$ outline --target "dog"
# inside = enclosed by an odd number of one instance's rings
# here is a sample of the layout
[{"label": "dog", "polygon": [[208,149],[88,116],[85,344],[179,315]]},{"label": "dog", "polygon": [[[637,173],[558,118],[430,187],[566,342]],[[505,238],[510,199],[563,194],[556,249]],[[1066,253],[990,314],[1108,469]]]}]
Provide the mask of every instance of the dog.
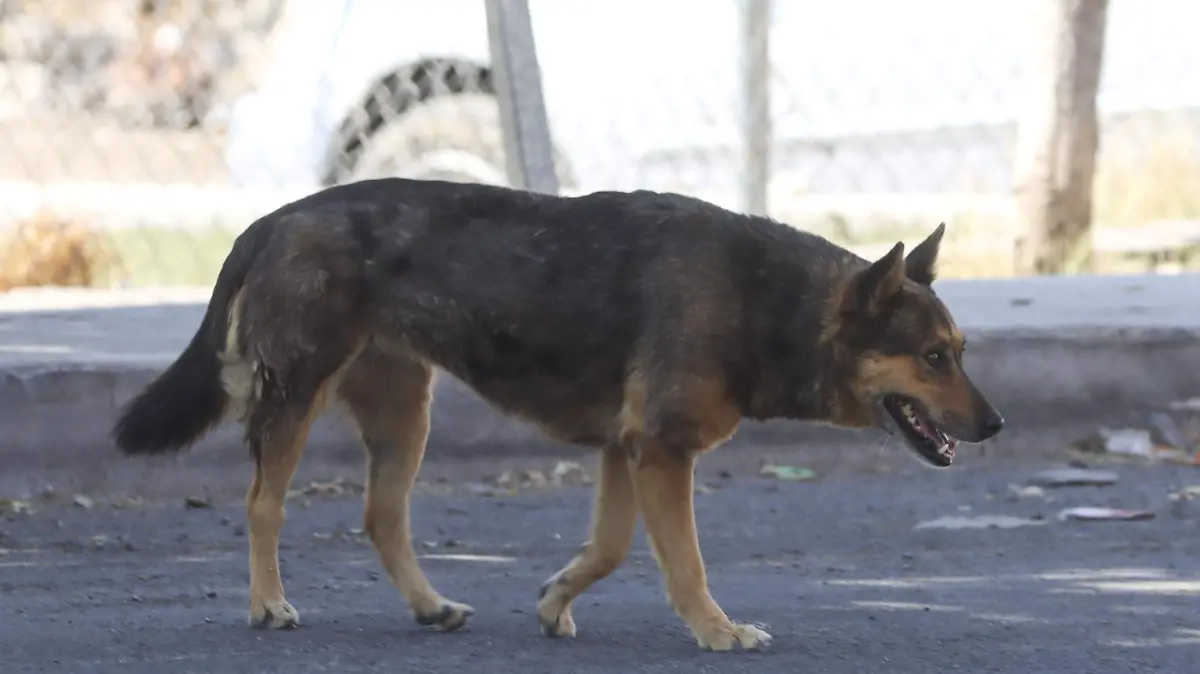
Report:
[{"label": "dog", "polygon": [[601,450],[590,535],[580,552],[540,588],[537,610],[544,635],[575,636],[572,601],[619,566],[628,552],[640,512],[672,606],[703,649],[764,648],[771,637],[759,627],[733,622],[710,595],[693,512],[694,466],[698,456],[732,437],[741,420],[792,419],[899,433],[915,453],[935,467],[951,466],[959,441],[978,442],[998,434],[1004,419],[962,369],[966,339],[932,288],[944,223],[905,257],[902,242],[872,263],[818,236],[681,195],[646,191],[604,192],[569,198],[484,185],[382,178],[335,186],[297,200],[253,222],[236,240],[219,274],[199,329],[177,360],[122,409],[111,433],[124,454],[143,455],[183,450],[224,419],[240,420],[255,468],[246,500],[249,535],[249,622],[257,627],[296,627],[299,613],[285,598],[277,556],[286,496],[314,417],[335,401],[345,408],[365,447],[367,471],[363,527],[418,624],[451,630],[463,627],[475,609],[439,594],[423,573],[411,544],[409,500],[426,447],[435,372],[458,378],[500,411],[535,425],[552,439]]}]

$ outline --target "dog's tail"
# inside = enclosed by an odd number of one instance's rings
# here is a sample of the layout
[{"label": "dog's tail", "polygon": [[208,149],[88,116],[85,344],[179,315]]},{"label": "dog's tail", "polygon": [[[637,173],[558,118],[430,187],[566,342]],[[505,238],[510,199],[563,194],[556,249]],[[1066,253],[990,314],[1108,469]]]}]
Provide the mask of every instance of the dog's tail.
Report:
[{"label": "dog's tail", "polygon": [[238,304],[237,299],[246,277],[270,235],[270,221],[259,221],[250,226],[235,242],[221,269],[203,319],[191,341],[174,363],[122,409],[111,433],[117,447],[126,455],[151,455],[185,450],[223,419],[231,398],[223,387],[221,353],[226,347],[227,335]]}]

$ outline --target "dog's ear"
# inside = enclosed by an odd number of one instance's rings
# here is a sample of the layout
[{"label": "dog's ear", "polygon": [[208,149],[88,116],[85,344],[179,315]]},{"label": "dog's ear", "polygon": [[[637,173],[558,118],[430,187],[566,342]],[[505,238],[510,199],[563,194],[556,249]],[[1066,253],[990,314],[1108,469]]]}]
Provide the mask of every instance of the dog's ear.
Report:
[{"label": "dog's ear", "polygon": [[888,253],[855,276],[851,282],[849,302],[851,310],[868,315],[878,313],[886,302],[899,292],[905,279],[904,243],[899,241]]},{"label": "dog's ear", "polygon": [[908,278],[922,285],[931,286],[936,277],[936,264],[941,242],[945,231],[945,224],[941,223],[932,234],[910,252],[905,261],[905,271]]}]

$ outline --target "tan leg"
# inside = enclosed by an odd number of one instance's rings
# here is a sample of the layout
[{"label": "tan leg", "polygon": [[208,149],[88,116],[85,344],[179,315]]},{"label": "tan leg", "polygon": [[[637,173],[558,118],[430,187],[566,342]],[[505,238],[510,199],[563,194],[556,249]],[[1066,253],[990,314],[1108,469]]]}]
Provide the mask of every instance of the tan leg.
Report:
[{"label": "tan leg", "polygon": [[249,527],[250,604],[249,623],[256,627],[283,628],[296,627],[299,622],[298,612],[286,601],[279,568],[278,553],[280,533],[286,520],[285,499],[302,454],[318,406],[314,406],[297,414],[286,413],[276,419],[255,451],[257,455],[255,474],[246,498]]},{"label": "tan leg", "polygon": [[637,464],[633,469],[635,490],[653,552],[664,577],[669,600],[679,616],[685,621],[702,648],[718,651],[729,650],[738,645],[748,649],[765,647],[771,637],[758,627],[733,623],[710,595],[694,517],[694,457],[664,450],[658,445],[648,442],[643,444],[641,455]]},{"label": "tan leg", "polygon": [[575,636],[576,629],[571,613],[572,601],[594,583],[612,573],[625,559],[631,544],[637,521],[637,509],[627,457],[620,449],[610,448],[603,451],[600,460],[600,475],[597,483],[591,524],[590,537],[579,554],[565,567],[551,577],[540,589],[538,611],[543,633],[548,636]]},{"label": "tan leg", "polygon": [[347,374],[339,393],[348,404],[359,427],[368,456],[368,472],[363,527],[370,537],[384,567],[421,625],[433,625],[447,632],[462,627],[474,612],[473,607],[446,599],[435,590],[421,569],[411,542],[410,515],[410,494],[420,469],[430,425],[429,413],[433,372],[429,366],[414,360],[387,356],[369,349]]}]

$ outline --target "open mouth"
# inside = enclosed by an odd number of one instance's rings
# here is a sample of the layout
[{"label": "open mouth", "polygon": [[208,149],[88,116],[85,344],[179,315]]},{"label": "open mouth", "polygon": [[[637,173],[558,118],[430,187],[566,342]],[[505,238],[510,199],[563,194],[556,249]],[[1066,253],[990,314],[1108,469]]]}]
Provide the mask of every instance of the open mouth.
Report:
[{"label": "open mouth", "polygon": [[952,464],[958,441],[940,430],[918,402],[913,399],[897,395],[888,395],[883,398],[882,405],[900,429],[908,443],[921,457],[934,466],[947,467]]}]

